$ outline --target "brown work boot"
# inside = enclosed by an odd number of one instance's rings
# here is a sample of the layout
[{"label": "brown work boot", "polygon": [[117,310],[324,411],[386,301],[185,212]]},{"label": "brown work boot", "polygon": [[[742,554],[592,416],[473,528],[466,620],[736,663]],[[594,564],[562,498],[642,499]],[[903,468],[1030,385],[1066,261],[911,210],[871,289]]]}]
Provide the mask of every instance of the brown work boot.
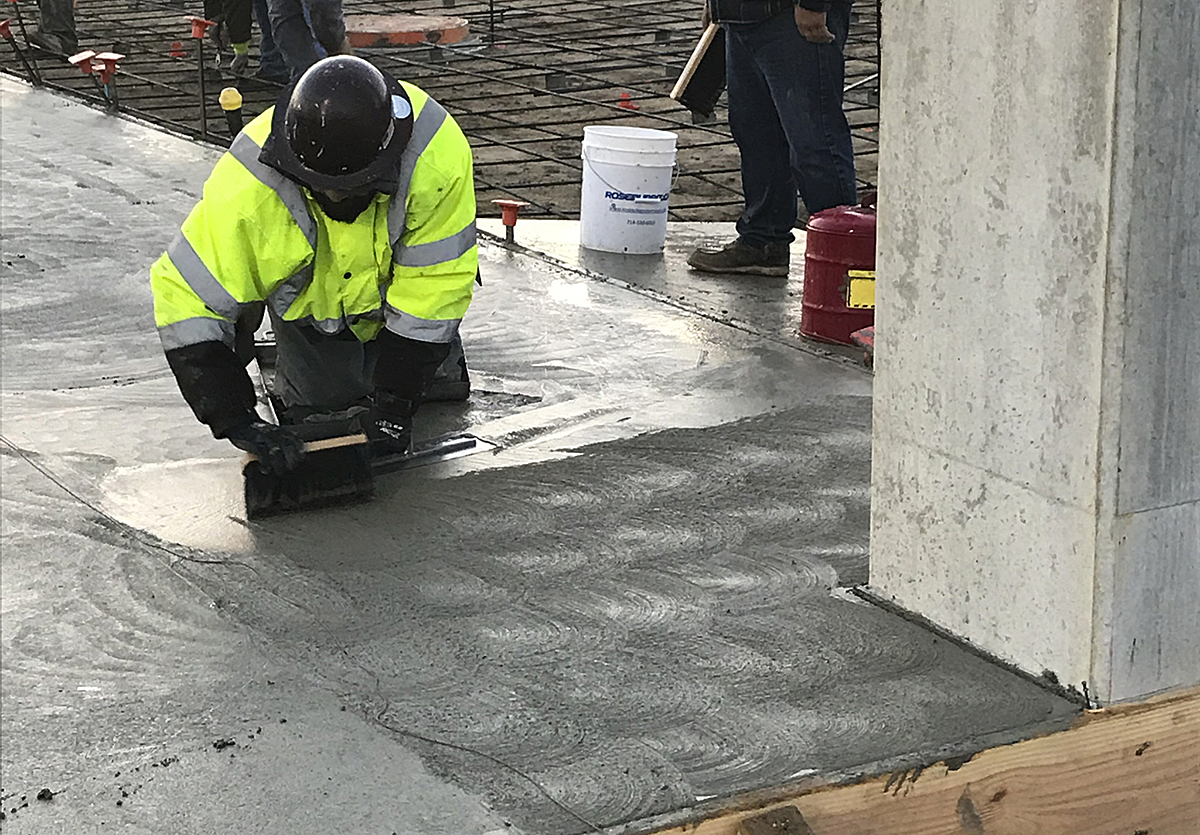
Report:
[{"label": "brown work boot", "polygon": [[719,250],[697,249],[688,257],[688,263],[691,268],[704,272],[732,274],[749,274],[769,276],[788,276],[790,264],[790,246],[786,243],[774,243],[758,246],[744,242],[739,238]]}]

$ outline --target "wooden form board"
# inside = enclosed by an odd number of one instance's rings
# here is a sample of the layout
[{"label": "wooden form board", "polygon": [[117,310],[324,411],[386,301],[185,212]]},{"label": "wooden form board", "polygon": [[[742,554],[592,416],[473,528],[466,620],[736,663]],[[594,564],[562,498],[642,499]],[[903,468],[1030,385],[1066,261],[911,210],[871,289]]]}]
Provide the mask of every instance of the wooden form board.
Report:
[{"label": "wooden form board", "polygon": [[816,788],[796,798],[751,810],[731,811],[694,824],[658,831],[664,835],[747,835],[769,810],[796,808],[813,835],[1198,835],[1200,831],[1200,688],[1168,694],[1145,703],[1085,712],[1070,730],[984,751],[954,770],[941,763],[918,772],[891,775],[848,786]]}]

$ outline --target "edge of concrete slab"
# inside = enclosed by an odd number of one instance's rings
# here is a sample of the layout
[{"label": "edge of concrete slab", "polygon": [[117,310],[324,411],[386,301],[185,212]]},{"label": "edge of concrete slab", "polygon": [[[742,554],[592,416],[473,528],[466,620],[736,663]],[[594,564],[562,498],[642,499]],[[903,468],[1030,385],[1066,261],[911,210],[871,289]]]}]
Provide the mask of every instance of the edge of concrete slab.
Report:
[{"label": "edge of concrete slab", "polygon": [[1043,729],[1017,741],[984,740],[976,752],[927,758],[836,781],[828,778],[804,781],[774,791],[745,794],[726,801],[608,831],[610,835],[739,835],[770,831],[773,821],[798,819],[815,835],[921,835],[932,832],[988,832],[1004,835],[1025,831],[1030,820],[1055,815],[1057,831],[1074,835],[1100,835],[1119,831],[1190,835],[1200,814],[1200,764],[1193,755],[1200,742],[1200,687],[1169,691],[1145,702],[1083,712],[1064,727]]},{"label": "edge of concrete slab", "polygon": [[[705,823],[725,820],[732,816],[742,819],[818,792],[852,788],[882,780],[887,780],[889,789],[916,778],[932,767],[942,764],[951,772],[984,752],[1068,731],[1079,721],[1079,713],[1068,717],[1038,722],[1022,727],[969,738],[958,743],[864,764],[856,768],[801,776],[795,781],[731,796],[714,798],[667,814],[604,829],[605,835],[708,835]],[[735,829],[729,829],[729,835],[735,835]]]},{"label": "edge of concrete slab", "polygon": [[35,84],[27,78],[0,67],[0,86],[13,85],[30,90],[43,90],[61,97],[66,101],[84,106],[99,113],[177,138],[192,142],[217,152],[225,152],[232,143],[232,137],[226,139],[210,133],[206,135],[190,131],[183,127],[154,121],[125,106],[115,111],[105,105],[104,101],[71,88],[43,80]]}]

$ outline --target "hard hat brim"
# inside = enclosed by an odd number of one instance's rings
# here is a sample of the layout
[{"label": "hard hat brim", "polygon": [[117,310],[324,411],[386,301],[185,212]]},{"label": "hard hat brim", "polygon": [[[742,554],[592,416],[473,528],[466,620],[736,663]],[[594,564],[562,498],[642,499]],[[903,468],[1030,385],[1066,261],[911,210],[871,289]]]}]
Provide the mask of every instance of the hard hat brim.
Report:
[{"label": "hard hat brim", "polygon": [[388,87],[389,97],[394,103],[398,97],[407,107],[394,107],[394,113],[398,110],[407,114],[400,117],[394,116],[392,135],[374,160],[366,167],[357,171],[339,175],[324,174],[307,167],[295,153],[285,138],[285,117],[295,82],[284,89],[277,100],[272,117],[272,128],[260,154],[260,160],[302,185],[314,190],[352,192],[372,187],[385,192],[398,183],[402,155],[409,144],[414,122],[411,100],[401,84],[386,72],[380,71]]}]

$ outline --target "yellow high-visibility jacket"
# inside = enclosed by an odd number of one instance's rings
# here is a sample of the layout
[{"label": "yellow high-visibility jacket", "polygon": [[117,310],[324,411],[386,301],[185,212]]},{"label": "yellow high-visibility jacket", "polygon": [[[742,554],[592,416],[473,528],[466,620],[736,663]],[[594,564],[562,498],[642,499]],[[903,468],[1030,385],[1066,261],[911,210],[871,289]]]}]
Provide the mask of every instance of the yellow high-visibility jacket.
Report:
[{"label": "yellow high-visibility jacket", "polygon": [[250,122],[216,166],[203,188],[203,198],[186,219],[178,236],[151,270],[156,322],[165,351],[219,341],[233,349],[236,318],[250,305],[264,302],[283,320],[303,322],[331,336],[348,328],[363,342],[373,340],[384,327],[402,337],[428,343],[451,342],[470,303],[477,271],[476,214],[471,149],[459,126],[435,100],[415,86],[402,82],[414,109],[413,135],[402,157],[398,187],[393,194],[381,194],[350,224],[327,218],[308,191],[260,160],[260,151],[271,130],[271,109]]}]

